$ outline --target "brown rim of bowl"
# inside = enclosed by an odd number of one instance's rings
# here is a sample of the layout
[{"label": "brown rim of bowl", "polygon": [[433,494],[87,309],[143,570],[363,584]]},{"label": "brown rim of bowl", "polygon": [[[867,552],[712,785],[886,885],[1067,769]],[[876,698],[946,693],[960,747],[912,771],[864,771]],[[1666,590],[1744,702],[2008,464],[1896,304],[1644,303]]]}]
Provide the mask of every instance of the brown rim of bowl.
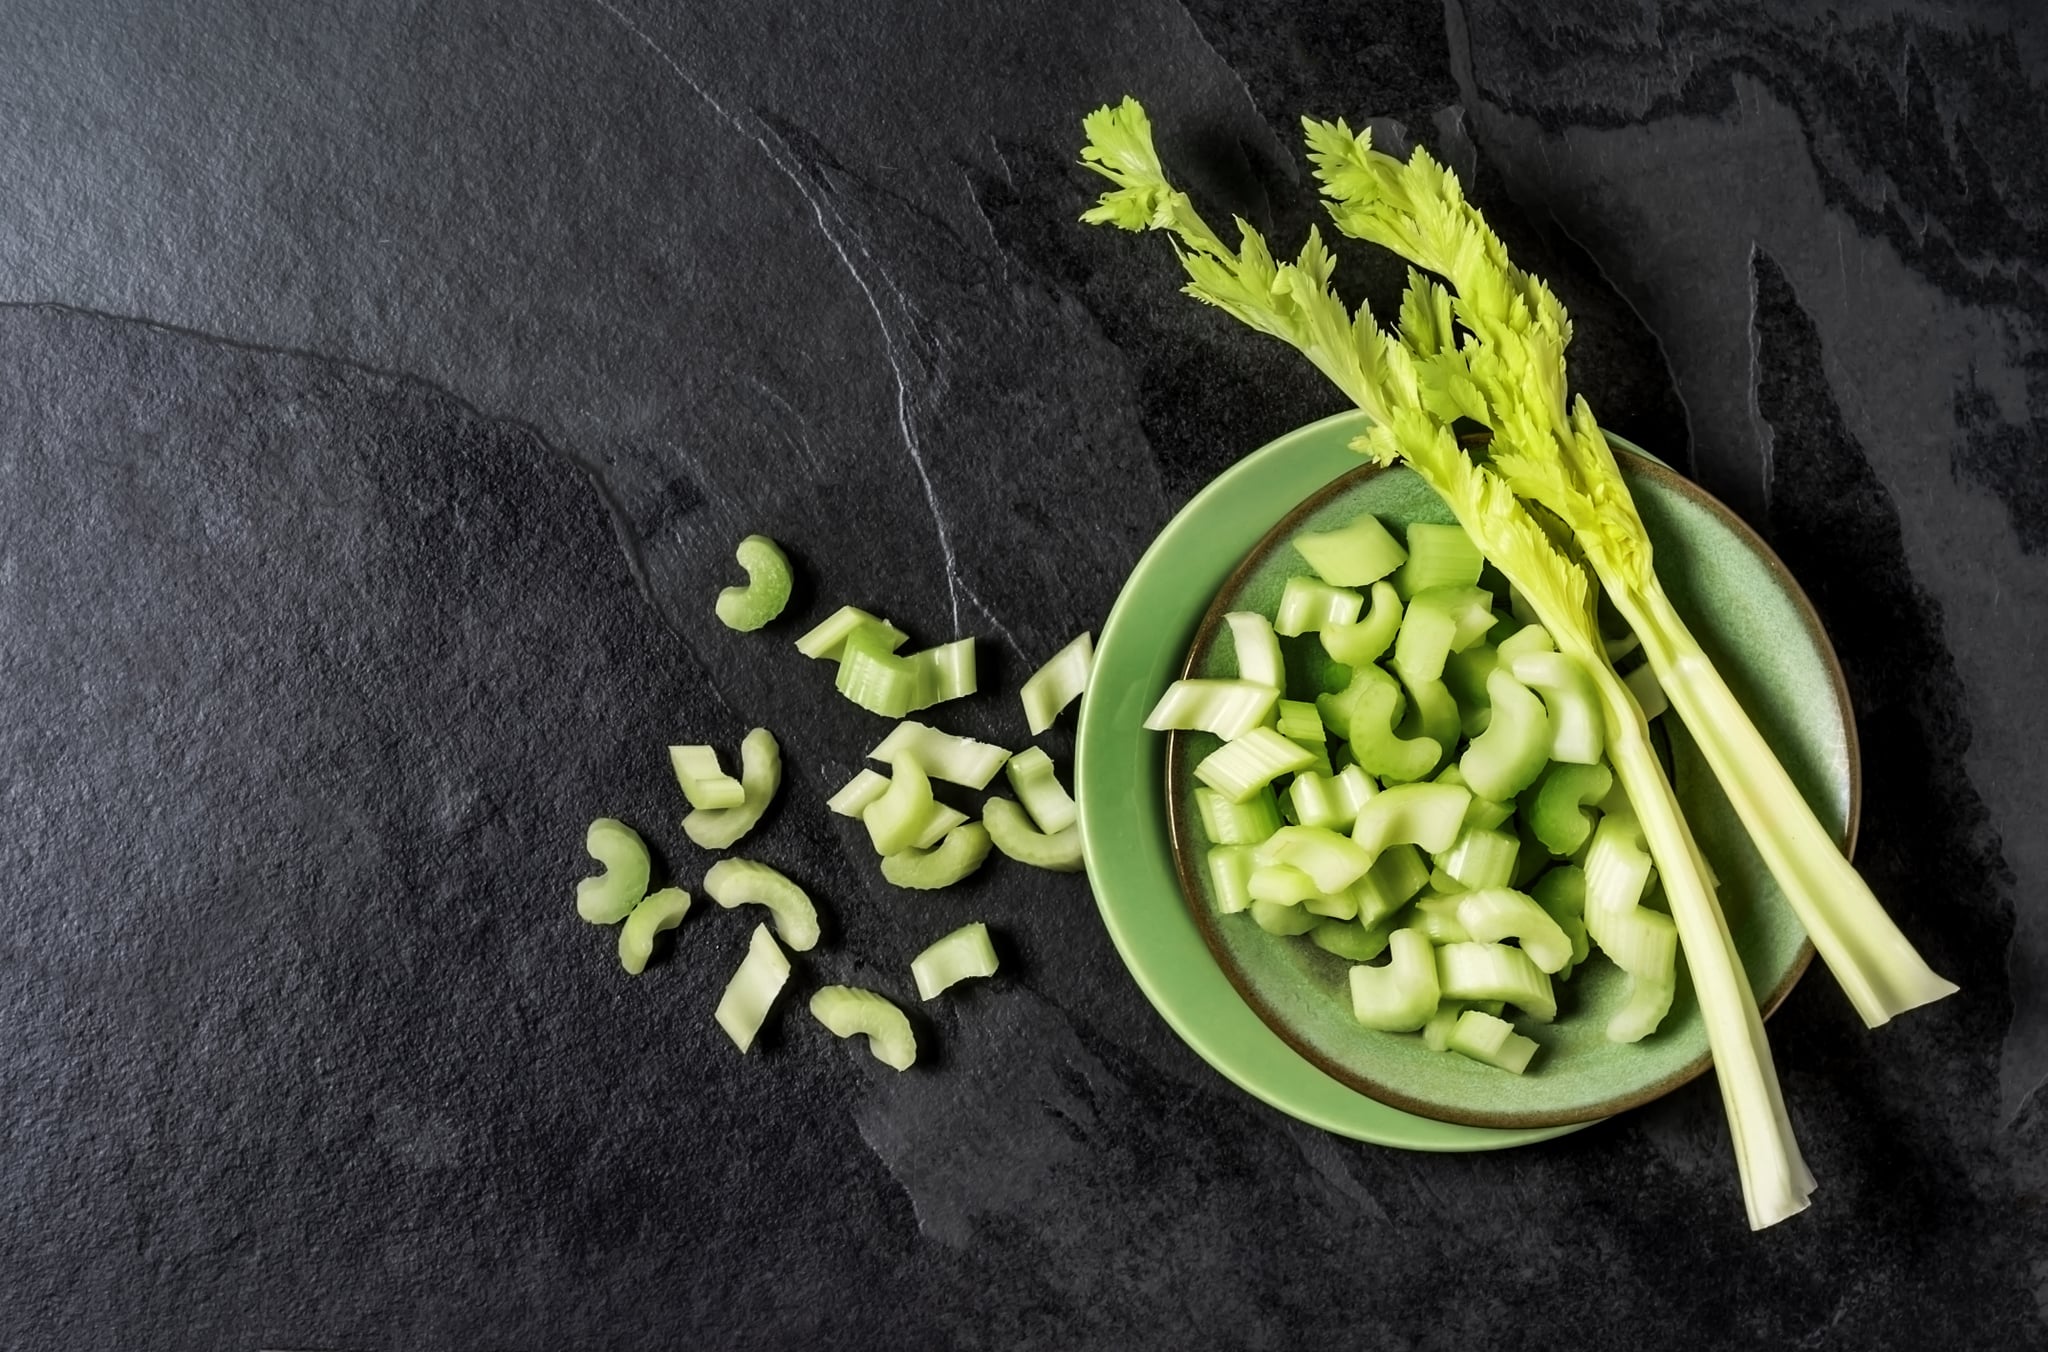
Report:
[{"label": "brown rim of bowl", "polygon": [[[1571,1125],[1604,1119],[1655,1100],[1700,1076],[1711,1066],[1711,1052],[1634,1093],[1604,1102],[1591,1111],[1575,1109],[1558,1112],[1461,1112],[1412,1097],[1368,1079],[1335,1062],[1295,1034],[1290,1025],[1259,997],[1224,946],[1192,871],[1192,827],[1181,805],[1182,795],[1167,792],[1167,816],[1179,887],[1206,945],[1239,996],[1286,1045],[1339,1083],[1389,1106],[1430,1119],[1463,1125],[1514,1129]],[[1707,510],[1761,558],[1798,613],[1826,667],[1838,703],[1845,713],[1845,744],[1850,796],[1841,847],[1852,860],[1860,823],[1862,788],[1860,751],[1850,693],[1839,659],[1809,598],[1775,551],[1745,522],[1712,495],[1638,449],[1624,444],[1616,447],[1629,472],[1654,481]],[[1225,599],[1239,592],[1249,571],[1304,519],[1336,496],[1382,470],[1371,463],[1343,474],[1306,498],[1262,536],[1226,578],[1198,626],[1180,674],[1191,675],[1197,658],[1211,646],[1224,613]],[[1785,976],[1758,1005],[1766,1020],[1777,1010],[1808,968],[1816,950],[1807,938]],[[1172,732],[1167,739],[1163,782],[1169,786],[1184,743],[1184,733]]]}]

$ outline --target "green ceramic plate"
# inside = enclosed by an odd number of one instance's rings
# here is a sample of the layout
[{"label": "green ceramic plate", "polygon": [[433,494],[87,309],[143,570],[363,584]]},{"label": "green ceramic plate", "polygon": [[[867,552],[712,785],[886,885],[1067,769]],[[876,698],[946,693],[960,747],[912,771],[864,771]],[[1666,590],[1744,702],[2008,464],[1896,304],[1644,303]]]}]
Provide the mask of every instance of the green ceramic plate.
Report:
[{"label": "green ceramic plate", "polygon": [[[1441,1056],[1411,1067],[1402,1040],[1356,1028],[1338,994],[1342,964],[1307,945],[1211,923],[1196,879],[1191,899],[1177,874],[1170,829],[1168,739],[1140,728],[1159,691],[1181,671],[1220,592],[1257,602],[1297,564],[1280,544],[1295,524],[1322,527],[1367,509],[1391,521],[1449,516],[1406,471],[1363,475],[1347,444],[1363,420],[1350,414],[1305,427],[1248,456],[1203,492],[1170,524],[1139,564],[1102,631],[1076,757],[1088,869],[1108,930],[1140,987],[1182,1038],[1230,1079],[1285,1112],[1335,1132],[1388,1145],[1435,1150],[1491,1149],[1543,1139],[1671,1088],[1704,1067],[1705,1043],[1696,1008],[1686,993],[1652,1044],[1611,1049],[1597,1035],[1582,1044],[1562,1029],[1543,1054],[1544,1071],[1516,1080]],[[1809,608],[1766,547],[1715,503],[1665,471],[1639,475],[1636,488],[1668,589],[1824,819],[1848,836],[1856,807],[1856,755],[1837,668]],[[1724,899],[1761,1001],[1776,1003],[1811,953],[1713,785],[1678,740],[1679,788],[1723,883]],[[1589,981],[1582,998],[1596,1008],[1603,994]],[[1429,1111],[1432,1118],[1401,1110],[1394,1101]]]}]

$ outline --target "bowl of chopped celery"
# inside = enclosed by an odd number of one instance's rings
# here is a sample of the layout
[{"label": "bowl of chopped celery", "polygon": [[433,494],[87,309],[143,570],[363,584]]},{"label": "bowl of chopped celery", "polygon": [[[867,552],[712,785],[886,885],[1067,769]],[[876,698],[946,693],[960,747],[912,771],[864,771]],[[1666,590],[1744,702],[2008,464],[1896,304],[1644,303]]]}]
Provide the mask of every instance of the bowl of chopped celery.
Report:
[{"label": "bowl of chopped celery", "polygon": [[[1410,471],[1355,464],[1289,506],[1233,565],[1181,645],[1186,660],[1147,720],[1167,727],[1162,793],[1180,903],[1237,999],[1294,1054],[1346,1088],[1408,1114],[1468,1128],[1530,1130],[1594,1121],[1669,1092],[1708,1066],[1707,1032],[1633,810],[1605,760],[1598,704],[1539,622],[1466,538],[1441,500]],[[1853,835],[1859,783],[1843,677],[1811,605],[1769,549],[1718,502],[1647,456],[1625,452],[1622,462],[1672,597],[1825,824],[1846,844]],[[1652,717],[1651,736],[1702,851],[1760,1009],[1774,1009],[1806,966],[1813,949],[1693,742],[1675,718]],[[1609,650],[1647,714],[1660,710],[1661,694],[1624,626],[1603,618]],[[1296,439],[1348,438],[1345,418],[1294,433]]]}]

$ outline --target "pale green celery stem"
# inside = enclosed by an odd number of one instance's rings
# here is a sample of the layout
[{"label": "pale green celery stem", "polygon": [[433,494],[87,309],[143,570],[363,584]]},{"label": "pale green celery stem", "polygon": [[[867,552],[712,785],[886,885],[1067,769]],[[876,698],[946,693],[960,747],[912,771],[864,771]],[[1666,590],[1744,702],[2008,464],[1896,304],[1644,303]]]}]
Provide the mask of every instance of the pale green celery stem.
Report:
[{"label": "pale green celery stem", "polygon": [[[1740,1166],[1750,1227],[1759,1230],[1804,1209],[1813,1186],[1786,1111],[1759,1011],[1723,915],[1706,880],[1703,859],[1650,742],[1640,708],[1598,647],[1589,649],[1546,616],[1546,626],[1593,675],[1607,722],[1609,758],[1643,826],[1646,844],[1657,867],[1705,1019],[1712,1056]],[[1739,1011],[1748,1036],[1732,1037],[1725,1020],[1711,1016],[1714,1010]]]},{"label": "pale green celery stem", "polygon": [[1603,578],[1603,584],[1644,644],[1645,651],[1670,702],[1685,723],[1818,950],[1867,1026],[1879,1026],[1895,1015],[1954,993],[1959,988],[1933,971],[1893,921],[1819,820],[1656,582],[1633,592]]}]

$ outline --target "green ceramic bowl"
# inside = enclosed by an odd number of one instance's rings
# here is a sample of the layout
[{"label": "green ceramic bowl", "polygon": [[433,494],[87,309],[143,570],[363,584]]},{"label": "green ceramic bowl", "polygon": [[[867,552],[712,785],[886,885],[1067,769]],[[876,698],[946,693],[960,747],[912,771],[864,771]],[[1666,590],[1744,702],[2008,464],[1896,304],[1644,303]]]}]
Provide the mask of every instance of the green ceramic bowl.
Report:
[{"label": "green ceramic bowl", "polygon": [[[1662,1030],[1644,1043],[1616,1048],[1601,1037],[1602,1010],[1619,996],[1619,976],[1597,962],[1566,984],[1559,1024],[1535,1032],[1545,1048],[1527,1076],[1515,1077],[1423,1049],[1415,1039],[1362,1030],[1349,1017],[1341,961],[1302,941],[1269,936],[1243,917],[1216,917],[1193,847],[1183,869],[1174,847],[1174,817],[1189,808],[1190,768],[1203,740],[1146,734],[1139,724],[1162,688],[1183,671],[1226,670],[1229,657],[1208,642],[1224,609],[1270,606],[1289,573],[1306,570],[1285,542],[1296,529],[1325,529],[1368,510],[1390,523],[1451,518],[1411,473],[1363,470],[1347,444],[1363,420],[1350,414],[1302,428],[1244,459],[1203,492],[1170,524],[1141,561],[1103,629],[1080,735],[1076,767],[1089,872],[1108,930],[1141,988],[1180,1035],[1224,1074],[1283,1111],[1346,1136],[1425,1150],[1489,1149],[1543,1138],[1666,1093],[1707,1066],[1705,1035],[1696,1004],[1684,988]],[[1810,606],[1767,547],[1716,502],[1645,457],[1629,468],[1668,591],[1826,823],[1851,839],[1858,795],[1855,744],[1839,670]],[[1722,884],[1722,900],[1761,1004],[1774,1007],[1804,968],[1812,949],[1681,730],[1673,740],[1679,794]]]}]

